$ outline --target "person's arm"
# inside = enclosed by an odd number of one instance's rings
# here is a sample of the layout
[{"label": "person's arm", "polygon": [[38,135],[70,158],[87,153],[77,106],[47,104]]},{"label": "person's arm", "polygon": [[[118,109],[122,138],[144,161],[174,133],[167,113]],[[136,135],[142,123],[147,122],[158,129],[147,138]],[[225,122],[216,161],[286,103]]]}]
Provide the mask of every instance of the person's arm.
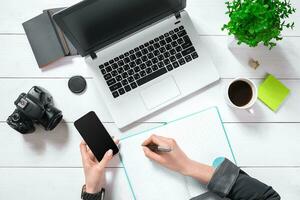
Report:
[{"label": "person's arm", "polygon": [[[80,148],[85,178],[85,184],[82,189],[81,198],[84,200],[104,200],[104,196],[105,192],[104,185],[105,167],[108,165],[109,161],[113,158],[113,154],[112,150],[107,151],[103,158],[99,163],[96,158],[84,141],[80,143]],[[118,144],[118,140],[115,140],[115,143]]]},{"label": "person's arm", "polygon": [[279,194],[271,187],[263,183],[256,179],[251,177],[243,171],[238,168],[237,166],[227,159],[223,159],[225,160],[216,168],[215,172],[210,181],[207,187],[211,191],[217,194],[221,197],[226,197],[232,199],[244,199],[253,200],[257,199],[266,200],[280,200]]},{"label": "person's arm", "polygon": [[[226,197],[233,200],[238,199],[243,199],[252,200],[256,199],[265,200],[279,200],[280,197],[272,188],[249,176],[228,160],[226,159],[216,168],[203,164],[199,163],[188,158],[173,139],[154,135],[153,135],[143,143],[143,148],[146,157],[157,162],[167,168],[178,172],[186,176],[190,176],[207,185],[208,189],[221,197]],[[156,153],[144,146],[151,143],[163,146],[169,146],[172,150],[170,153]]]}]

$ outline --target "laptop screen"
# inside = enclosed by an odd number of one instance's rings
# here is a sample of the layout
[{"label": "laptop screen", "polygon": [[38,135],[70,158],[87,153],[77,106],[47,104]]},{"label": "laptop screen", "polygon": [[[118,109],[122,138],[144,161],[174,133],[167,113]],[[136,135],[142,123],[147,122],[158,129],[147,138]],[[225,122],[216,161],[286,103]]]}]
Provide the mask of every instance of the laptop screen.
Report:
[{"label": "laptop screen", "polygon": [[54,15],[54,19],[62,30],[77,49],[83,57],[93,51],[100,49],[107,45],[148,25],[158,20],[182,9],[185,7],[185,0],[86,0]]}]

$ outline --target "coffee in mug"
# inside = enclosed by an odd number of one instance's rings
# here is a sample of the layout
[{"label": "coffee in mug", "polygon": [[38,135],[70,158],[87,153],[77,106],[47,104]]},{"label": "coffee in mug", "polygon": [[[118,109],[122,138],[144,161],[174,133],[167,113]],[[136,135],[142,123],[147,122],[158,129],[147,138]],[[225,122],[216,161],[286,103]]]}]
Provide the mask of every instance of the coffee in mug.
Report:
[{"label": "coffee in mug", "polygon": [[257,89],[255,85],[251,80],[244,78],[238,78],[229,83],[226,92],[227,90],[226,97],[229,105],[236,108],[249,110],[248,111],[253,114],[253,110],[250,108],[253,106],[257,99]]}]

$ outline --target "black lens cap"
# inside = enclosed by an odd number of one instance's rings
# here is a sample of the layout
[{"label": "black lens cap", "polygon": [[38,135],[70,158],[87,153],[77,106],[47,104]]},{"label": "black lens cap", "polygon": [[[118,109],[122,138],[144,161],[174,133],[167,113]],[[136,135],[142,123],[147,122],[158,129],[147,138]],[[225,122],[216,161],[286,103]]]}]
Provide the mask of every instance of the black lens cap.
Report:
[{"label": "black lens cap", "polygon": [[68,86],[70,90],[74,93],[79,94],[77,93],[82,93],[86,88],[87,84],[85,79],[83,78],[85,77],[79,76],[74,76],[70,78],[68,82]]}]

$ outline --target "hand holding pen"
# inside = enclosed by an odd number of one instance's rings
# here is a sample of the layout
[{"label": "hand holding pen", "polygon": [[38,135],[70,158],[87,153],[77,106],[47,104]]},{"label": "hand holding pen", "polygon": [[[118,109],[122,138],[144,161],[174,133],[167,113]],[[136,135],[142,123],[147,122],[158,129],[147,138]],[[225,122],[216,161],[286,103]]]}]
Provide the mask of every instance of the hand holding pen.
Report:
[{"label": "hand holding pen", "polygon": [[184,174],[186,174],[188,170],[189,164],[191,162],[192,162],[180,148],[174,139],[167,138],[161,136],[153,135],[150,137],[145,141],[144,141],[142,145],[145,156],[152,160],[157,162],[163,166],[167,168],[178,172]]}]

